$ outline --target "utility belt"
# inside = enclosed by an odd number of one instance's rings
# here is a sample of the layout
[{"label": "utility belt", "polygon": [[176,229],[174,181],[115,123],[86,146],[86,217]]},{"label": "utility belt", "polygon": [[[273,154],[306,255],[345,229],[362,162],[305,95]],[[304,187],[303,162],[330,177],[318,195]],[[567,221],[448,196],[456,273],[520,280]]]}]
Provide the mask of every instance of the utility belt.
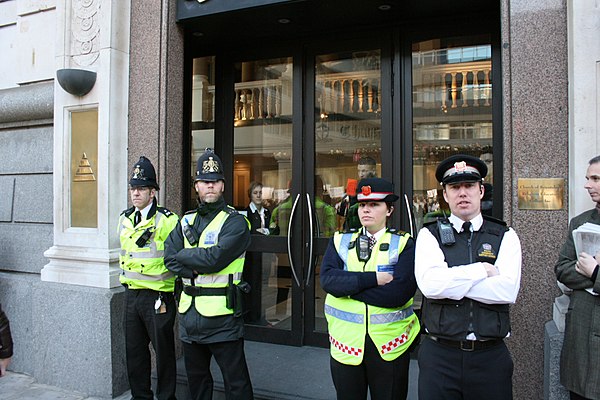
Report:
[{"label": "utility belt", "polygon": [[248,293],[251,291],[251,287],[249,283],[243,281],[237,284],[233,284],[233,274],[229,274],[229,281],[227,287],[207,287],[183,285],[182,292],[193,298],[199,296],[225,296],[226,300],[226,307],[234,311],[234,317],[240,317],[244,314],[243,305],[243,295]]},{"label": "utility belt", "polygon": [[221,287],[217,288],[209,287],[188,286],[184,286],[183,290],[185,294],[193,297],[200,296],[226,296],[228,291],[229,287]]}]

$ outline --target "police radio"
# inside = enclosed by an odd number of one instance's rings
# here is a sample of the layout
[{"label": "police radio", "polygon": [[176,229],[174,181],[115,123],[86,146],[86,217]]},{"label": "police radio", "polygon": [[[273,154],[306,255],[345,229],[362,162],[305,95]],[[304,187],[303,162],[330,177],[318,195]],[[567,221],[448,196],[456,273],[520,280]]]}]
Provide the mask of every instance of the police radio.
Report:
[{"label": "police radio", "polygon": [[147,228],[142,234],[136,241],[136,245],[141,248],[144,247],[152,235],[152,232],[151,228]]},{"label": "police radio", "polygon": [[184,218],[183,220],[186,224],[182,224],[182,231],[190,245],[195,246],[198,242],[199,239],[196,233],[193,228],[189,225],[187,219]]},{"label": "police radio", "polygon": [[441,242],[444,245],[450,246],[455,244],[455,240],[454,231],[452,225],[447,218],[443,220],[439,219],[438,218],[437,223],[438,231],[440,236]]},{"label": "police radio", "polygon": [[358,258],[361,261],[365,262],[369,260],[371,253],[370,244],[370,240],[368,236],[363,234],[360,234],[357,240],[358,242],[357,248]]}]

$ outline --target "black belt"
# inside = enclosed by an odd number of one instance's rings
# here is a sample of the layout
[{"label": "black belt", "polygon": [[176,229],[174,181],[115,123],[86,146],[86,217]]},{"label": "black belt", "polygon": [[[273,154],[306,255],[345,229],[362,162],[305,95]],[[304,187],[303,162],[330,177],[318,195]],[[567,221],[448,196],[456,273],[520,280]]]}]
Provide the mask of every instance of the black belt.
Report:
[{"label": "black belt", "polygon": [[459,341],[442,338],[436,336],[428,335],[430,339],[439,343],[446,346],[459,349],[465,351],[474,351],[481,350],[493,347],[503,343],[503,339],[496,339],[480,341],[469,340]]},{"label": "black belt", "polygon": [[210,287],[188,286],[184,286],[183,290],[187,295],[192,296],[225,296],[227,293],[227,288],[221,287],[218,288]]}]

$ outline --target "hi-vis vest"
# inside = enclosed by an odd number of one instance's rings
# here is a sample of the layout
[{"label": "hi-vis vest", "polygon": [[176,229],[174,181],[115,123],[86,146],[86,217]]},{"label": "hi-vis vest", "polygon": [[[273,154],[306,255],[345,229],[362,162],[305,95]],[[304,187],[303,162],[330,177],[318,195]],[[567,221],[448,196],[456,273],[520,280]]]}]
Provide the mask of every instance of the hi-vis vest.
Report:
[{"label": "hi-vis vest", "polygon": [[[413,298],[399,308],[384,308],[366,304],[348,297],[337,298],[328,293],[325,303],[325,313],[328,324],[331,356],[338,362],[349,365],[360,365],[363,359],[367,333],[377,348],[382,359],[389,361],[394,360],[407,350],[420,331],[420,326],[412,307]],[[388,232],[384,234],[373,249],[369,261],[365,264],[358,259],[355,244],[360,232],[352,233],[336,233],[334,237],[334,245],[340,257],[344,262],[344,267],[347,271],[366,272],[376,272],[379,268],[395,265],[409,238],[408,234],[401,235]],[[382,244],[388,244],[387,250],[381,250]]]},{"label": "hi-vis vest", "polygon": [[[177,223],[178,219],[177,215],[159,206],[152,218],[141,221],[135,228],[130,217],[134,209],[131,208],[122,213],[119,220],[119,233],[121,248],[119,259],[122,271],[119,278],[121,283],[132,289],[149,289],[166,292],[173,292],[175,277],[164,265],[164,242]],[[149,238],[141,248],[136,242],[148,229],[151,234]]]},{"label": "hi-vis vest", "polygon": [[[185,291],[181,293],[178,310],[181,314],[187,312],[191,306],[193,301],[197,312],[206,317],[233,314],[233,309],[227,308],[226,295],[197,296],[193,297],[185,293]],[[210,274],[200,274],[195,278],[194,283],[195,287],[214,288],[227,288],[230,274],[232,275],[233,284],[237,285],[241,281],[245,257],[245,251],[235,260],[231,262],[228,266],[216,273]],[[186,234],[183,235],[185,248],[192,248],[196,247],[205,248],[211,247],[217,245],[218,241],[218,237],[223,225],[231,213],[236,211],[232,209],[219,212],[205,228],[201,234],[196,246],[192,246],[187,239]],[[192,226],[197,215],[196,211],[195,213],[187,214],[181,220],[182,230],[185,223]],[[183,278],[184,287],[191,285],[191,279]]]}]

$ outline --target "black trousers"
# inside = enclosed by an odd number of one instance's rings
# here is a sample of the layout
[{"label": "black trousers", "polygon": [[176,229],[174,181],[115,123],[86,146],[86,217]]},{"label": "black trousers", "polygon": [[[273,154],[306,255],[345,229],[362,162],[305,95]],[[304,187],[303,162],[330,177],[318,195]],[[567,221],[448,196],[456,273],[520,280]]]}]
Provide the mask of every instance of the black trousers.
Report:
[{"label": "black trousers", "polygon": [[408,388],[408,381],[410,358],[410,354],[408,350],[393,361],[384,361],[369,336],[367,334],[362,364],[355,366],[343,364],[331,358],[330,364],[332,377],[336,391],[338,400],[367,400],[367,392],[370,391],[372,400],[397,400],[406,399]]},{"label": "black trousers", "polygon": [[203,344],[183,342],[184,358],[188,382],[192,400],[211,400],[213,393],[213,380],[210,370],[210,363],[213,355],[223,375],[226,400],[253,400],[253,391],[245,357],[243,339],[233,341]]},{"label": "black trousers", "polygon": [[426,337],[421,343],[418,356],[419,370],[419,379],[418,384],[419,400],[482,400],[512,400],[512,385],[513,363],[509,352],[504,342],[490,348],[474,351],[465,351],[436,342]]},{"label": "black trousers", "polygon": [[176,360],[173,328],[176,312],[174,297],[172,293],[162,293],[162,297],[166,305],[166,312],[162,314],[155,314],[155,303],[160,293],[153,290],[142,289],[136,290],[126,288],[125,299],[124,328],[125,333],[126,359],[129,383],[131,389],[132,399],[153,399],[153,393],[151,387],[151,357],[149,345],[151,342],[156,354],[157,380],[156,397],[160,400],[168,400],[175,399],[176,381]]}]

